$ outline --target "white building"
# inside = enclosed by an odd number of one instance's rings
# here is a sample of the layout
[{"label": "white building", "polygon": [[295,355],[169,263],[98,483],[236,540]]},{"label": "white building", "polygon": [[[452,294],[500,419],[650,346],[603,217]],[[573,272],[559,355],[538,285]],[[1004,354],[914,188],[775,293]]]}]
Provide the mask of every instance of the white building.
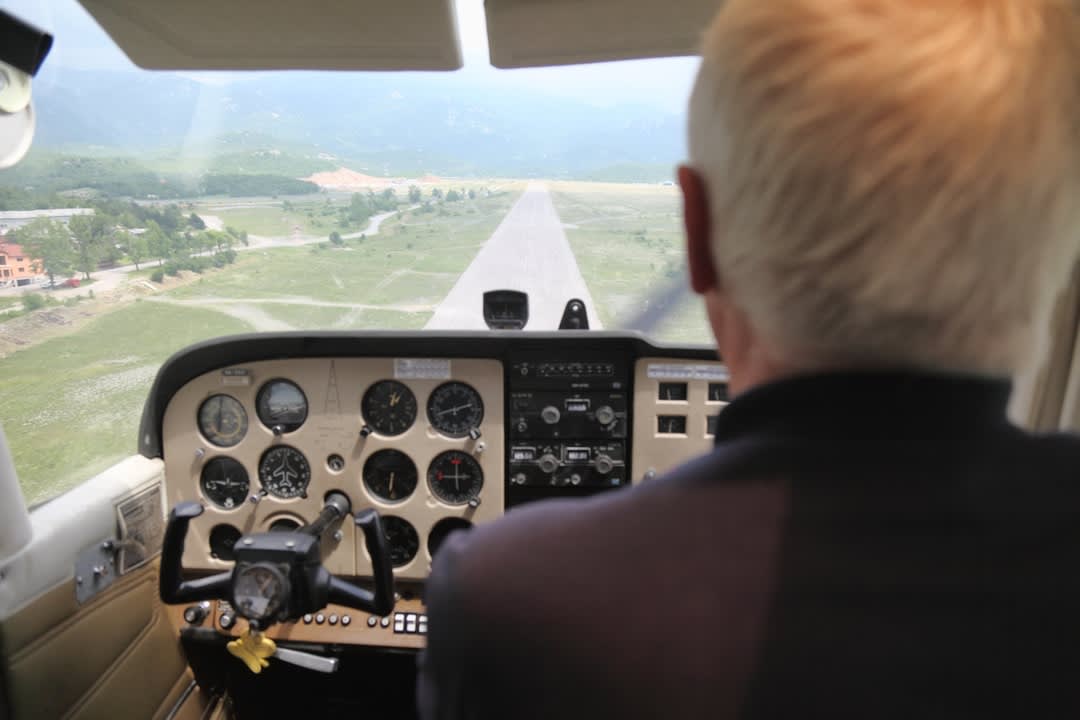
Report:
[{"label": "white building", "polygon": [[65,208],[61,209],[20,210],[10,211],[0,211],[0,235],[28,224],[38,218],[45,217],[65,224],[73,217],[79,215],[93,215],[95,211],[91,208]]}]

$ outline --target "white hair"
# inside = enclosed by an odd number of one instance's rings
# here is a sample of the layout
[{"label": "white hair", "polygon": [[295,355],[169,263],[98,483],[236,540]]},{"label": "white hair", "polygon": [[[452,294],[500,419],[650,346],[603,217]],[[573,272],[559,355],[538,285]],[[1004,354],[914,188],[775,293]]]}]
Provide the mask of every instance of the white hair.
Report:
[{"label": "white hair", "polygon": [[705,36],[702,66],[690,105],[689,161],[706,178],[713,224],[713,255],[721,285],[783,360],[797,367],[907,365],[994,375],[1014,374],[1032,341],[1049,301],[1077,254],[1078,127],[1080,82],[1077,19],[1069,0],[728,0]]}]

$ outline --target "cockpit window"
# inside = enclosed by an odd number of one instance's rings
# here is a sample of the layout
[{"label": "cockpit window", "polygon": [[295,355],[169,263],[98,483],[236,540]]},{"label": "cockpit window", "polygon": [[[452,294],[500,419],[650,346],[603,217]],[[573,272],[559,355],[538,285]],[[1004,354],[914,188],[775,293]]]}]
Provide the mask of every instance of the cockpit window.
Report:
[{"label": "cockpit window", "polygon": [[[568,300],[586,301],[591,328],[619,329],[644,313],[684,270],[675,165],[684,157],[684,109],[697,60],[687,58],[514,71],[496,71],[487,60],[481,2],[458,2],[466,68],[456,73],[185,73],[140,71],[74,0],[16,0],[4,8],[55,33],[55,47],[33,84],[36,134],[30,154],[16,167],[0,171],[0,415],[28,504],[39,504],[135,452],[138,416],[156,370],[170,354],[191,343],[226,334],[291,330],[484,328],[480,293],[497,289],[529,292],[531,329],[552,329]],[[659,339],[705,343],[709,337],[698,304],[683,295],[649,329]]]}]

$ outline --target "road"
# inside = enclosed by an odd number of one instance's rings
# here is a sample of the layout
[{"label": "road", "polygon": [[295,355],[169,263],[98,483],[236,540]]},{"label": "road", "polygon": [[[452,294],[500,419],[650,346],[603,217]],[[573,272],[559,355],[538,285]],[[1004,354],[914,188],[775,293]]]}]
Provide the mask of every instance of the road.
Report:
[{"label": "road", "polygon": [[557,330],[567,301],[573,298],[582,300],[588,309],[590,328],[600,328],[591,297],[546,186],[532,182],[438,307],[425,327],[429,329],[486,329],[482,314],[482,297],[485,291],[500,289],[525,291],[529,296],[529,320],[525,330]]}]

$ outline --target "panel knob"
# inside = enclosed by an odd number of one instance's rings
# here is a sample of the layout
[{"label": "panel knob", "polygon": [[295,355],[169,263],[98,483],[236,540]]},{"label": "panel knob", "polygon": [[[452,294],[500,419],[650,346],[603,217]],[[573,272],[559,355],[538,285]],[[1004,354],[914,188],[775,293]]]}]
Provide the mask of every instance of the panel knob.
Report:
[{"label": "panel knob", "polygon": [[560,464],[558,458],[552,454],[548,453],[540,457],[538,461],[539,468],[545,473],[553,473],[558,469]]},{"label": "panel knob", "polygon": [[557,407],[549,405],[545,407],[541,410],[541,418],[546,424],[553,425],[559,422],[561,414]]},{"label": "panel knob", "polygon": [[598,473],[606,475],[614,469],[614,462],[609,456],[602,454],[598,454],[595,460],[595,468]]},{"label": "panel knob", "polygon": [[236,620],[235,615],[227,611],[220,616],[219,621],[221,628],[227,630],[232,628]]},{"label": "panel knob", "polygon": [[595,415],[597,422],[603,425],[609,425],[616,419],[615,411],[609,406],[604,405],[596,409]]},{"label": "panel knob", "polygon": [[204,620],[208,613],[209,609],[209,602],[204,602],[187,607],[184,611],[183,616],[186,623],[193,625],[198,625]]}]

